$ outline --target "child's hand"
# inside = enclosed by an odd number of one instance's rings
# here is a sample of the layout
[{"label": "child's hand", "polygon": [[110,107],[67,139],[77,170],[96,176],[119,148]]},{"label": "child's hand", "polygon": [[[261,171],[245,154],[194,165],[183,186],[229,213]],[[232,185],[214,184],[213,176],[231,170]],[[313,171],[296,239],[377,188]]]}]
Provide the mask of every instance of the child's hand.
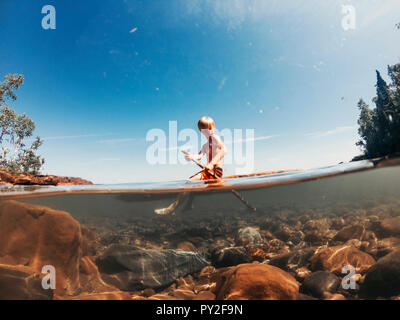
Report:
[{"label": "child's hand", "polygon": [[187,152],[186,154],[185,152],[185,158],[187,161],[191,161],[193,159],[191,154]]},{"label": "child's hand", "polygon": [[205,168],[212,172],[214,168],[214,166],[213,165],[209,163],[209,164],[206,165]]}]

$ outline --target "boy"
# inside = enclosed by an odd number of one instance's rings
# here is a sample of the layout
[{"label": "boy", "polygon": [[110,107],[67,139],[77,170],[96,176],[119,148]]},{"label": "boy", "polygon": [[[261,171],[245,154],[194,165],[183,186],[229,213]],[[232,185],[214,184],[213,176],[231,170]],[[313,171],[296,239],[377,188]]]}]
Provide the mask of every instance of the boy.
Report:
[{"label": "boy", "polygon": [[[222,166],[222,160],[227,152],[226,146],[214,132],[215,128],[215,124],[212,118],[208,117],[203,117],[198,122],[198,127],[202,134],[207,138],[207,142],[202,147],[200,151],[197,155],[191,155],[190,153],[186,153],[185,158],[187,161],[196,160],[200,160],[206,154],[208,161],[205,169],[194,175],[189,178],[189,181],[207,180],[216,179],[209,173],[210,171],[217,177],[221,178],[223,173]],[[174,215],[176,209],[181,202],[185,199],[189,192],[184,192],[179,194],[177,200],[170,205],[169,207],[161,209],[157,209],[153,212],[160,215]],[[193,198],[192,193],[187,204],[190,208]]]},{"label": "boy", "polygon": [[198,127],[202,134],[207,138],[208,142],[203,145],[200,151],[197,155],[193,155],[186,153],[185,157],[187,161],[195,160],[199,160],[205,155],[207,155],[208,162],[205,167],[206,169],[190,177],[188,181],[201,180],[205,180],[216,179],[208,173],[211,171],[218,177],[222,177],[223,172],[222,167],[222,160],[227,152],[227,150],[224,144],[221,140],[219,136],[214,133],[215,128],[215,124],[212,118],[208,117],[202,117],[198,123]]}]

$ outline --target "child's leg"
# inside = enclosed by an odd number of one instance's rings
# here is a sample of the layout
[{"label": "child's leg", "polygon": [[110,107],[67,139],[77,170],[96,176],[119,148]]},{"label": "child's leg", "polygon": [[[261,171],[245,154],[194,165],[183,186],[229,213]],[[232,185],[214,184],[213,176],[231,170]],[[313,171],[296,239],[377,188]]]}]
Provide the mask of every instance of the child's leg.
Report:
[{"label": "child's leg", "polygon": [[188,193],[189,192],[182,192],[184,193],[179,193],[176,201],[175,201],[169,206],[168,207],[154,210],[154,214],[155,213],[159,215],[174,215],[176,209],[179,205],[186,197]]},{"label": "child's leg", "polygon": [[193,203],[194,197],[194,192],[190,192],[188,196],[188,199],[186,204],[184,208],[183,207],[183,211],[187,211],[193,209],[194,207]]},{"label": "child's leg", "polygon": [[[175,201],[169,206],[168,207],[154,210],[154,214],[155,213],[159,215],[174,215],[176,209],[187,196],[189,192],[184,192],[179,194],[176,201]],[[193,181],[199,181],[203,179],[203,171],[201,171],[188,179],[188,182]],[[191,194],[190,192],[190,196],[187,204],[184,209],[184,211],[192,208],[193,196],[192,192]]]},{"label": "child's leg", "polygon": [[[199,181],[204,180],[207,178],[207,174],[206,176],[205,171],[202,171],[189,178],[188,181]],[[193,203],[194,198],[194,194],[192,191],[189,195],[188,200],[184,208],[183,207],[183,211],[187,211],[192,209],[194,208]]]}]

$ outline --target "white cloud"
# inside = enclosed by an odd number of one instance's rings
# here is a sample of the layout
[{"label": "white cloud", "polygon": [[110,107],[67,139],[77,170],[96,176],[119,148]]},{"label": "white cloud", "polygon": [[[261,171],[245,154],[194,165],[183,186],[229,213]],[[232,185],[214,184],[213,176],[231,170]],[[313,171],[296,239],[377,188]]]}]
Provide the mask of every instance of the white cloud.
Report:
[{"label": "white cloud", "polygon": [[[43,140],[52,140],[69,139],[73,139],[91,137],[99,137],[104,136],[113,135],[113,133],[108,133],[104,134],[87,134],[79,135],[61,136],[55,136],[45,137],[41,139]],[[31,140],[35,140],[33,139],[28,139]]]},{"label": "white cloud", "polygon": [[342,127],[337,127],[334,129],[321,132],[314,132],[305,134],[305,136],[314,137],[322,137],[339,134],[346,132],[352,131],[356,129],[358,127],[354,126],[340,126]]},{"label": "white cloud", "polygon": [[139,140],[136,138],[119,138],[117,139],[109,139],[101,140],[97,141],[100,143],[111,144],[117,144],[131,142]]},{"label": "white cloud", "polygon": [[[372,13],[371,14],[366,16],[362,21],[361,25],[362,25],[363,28],[372,23],[376,20],[392,12],[395,12],[396,9],[400,9],[400,1],[398,0],[387,0],[386,2],[384,1],[380,1],[377,3],[377,7],[372,10],[368,11]],[[381,3],[384,2],[386,3]]]},{"label": "white cloud", "polygon": [[118,161],[122,160],[119,158],[100,158],[87,162],[79,163],[78,165],[82,166],[93,165],[99,164],[105,162]]},{"label": "white cloud", "polygon": [[221,81],[218,87],[219,92],[221,90],[222,90],[225,85],[227,78],[228,77],[224,77]]},{"label": "white cloud", "polygon": [[218,23],[223,22],[227,24],[228,29],[235,29],[239,27],[247,20],[261,20],[271,16],[275,16],[288,14],[294,12],[301,14],[305,11],[314,12],[316,8],[329,5],[321,1],[315,0],[302,1],[284,0],[197,0],[181,0],[179,3],[181,8],[184,8],[186,14],[193,15],[198,15],[202,14],[208,16],[211,22]]},{"label": "white cloud", "polygon": [[233,141],[225,141],[225,143],[238,143],[242,142],[259,141],[268,140],[277,137],[281,136],[279,135],[271,135],[269,136],[263,136],[250,138],[242,139],[237,139]]}]

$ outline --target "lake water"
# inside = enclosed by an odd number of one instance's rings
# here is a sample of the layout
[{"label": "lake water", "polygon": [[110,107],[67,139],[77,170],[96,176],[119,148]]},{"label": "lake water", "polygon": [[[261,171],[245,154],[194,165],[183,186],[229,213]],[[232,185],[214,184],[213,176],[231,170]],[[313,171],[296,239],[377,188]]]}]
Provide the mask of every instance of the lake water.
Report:
[{"label": "lake water", "polygon": [[[276,256],[309,248],[315,250],[324,245],[333,246],[332,239],[343,227],[360,224],[367,230],[362,239],[362,247],[377,260],[380,256],[379,241],[384,241],[388,236],[374,229],[377,221],[400,216],[400,167],[398,159],[375,164],[371,161],[361,161],[308,170],[302,170],[275,174],[226,179],[223,184],[177,181],[158,183],[141,183],[105,185],[45,187],[20,186],[12,187],[2,187],[0,191],[0,201],[13,200],[45,206],[70,213],[77,221],[95,234],[99,254],[113,244],[137,246],[144,249],[177,249],[183,243],[190,243],[193,249],[203,254],[208,261],[212,261],[213,250],[219,247],[233,247],[237,245],[235,238],[239,228],[248,227],[258,229],[265,242],[259,247],[264,251],[267,263]],[[155,214],[153,210],[169,206],[183,191],[188,194],[173,216],[162,216]],[[297,266],[292,264],[280,267],[295,274]],[[240,197],[256,211],[249,210],[248,206],[231,191],[240,192]],[[349,298],[357,298],[357,293],[351,293]]]},{"label": "lake water", "polygon": [[226,215],[248,213],[247,207],[232,194],[231,189],[236,189],[251,206],[257,208],[257,214],[272,214],[284,209],[297,210],[317,209],[321,208],[334,210],[342,207],[351,208],[366,208],[370,205],[384,204],[400,198],[400,166],[389,166],[376,169],[371,161],[360,161],[321,168],[268,175],[226,179],[223,185],[206,184],[202,182],[190,182],[182,181],[82,186],[37,187],[27,186],[3,187],[0,191],[0,199],[17,199],[24,202],[43,205],[68,212],[79,220],[79,217],[104,217],[115,218],[122,217],[133,218],[138,217],[151,220],[155,217],[154,209],[166,207],[175,200],[179,192],[188,191],[194,194],[192,210],[182,212],[184,205],[177,208],[176,217],[192,215],[199,219],[203,216],[227,214]]}]

